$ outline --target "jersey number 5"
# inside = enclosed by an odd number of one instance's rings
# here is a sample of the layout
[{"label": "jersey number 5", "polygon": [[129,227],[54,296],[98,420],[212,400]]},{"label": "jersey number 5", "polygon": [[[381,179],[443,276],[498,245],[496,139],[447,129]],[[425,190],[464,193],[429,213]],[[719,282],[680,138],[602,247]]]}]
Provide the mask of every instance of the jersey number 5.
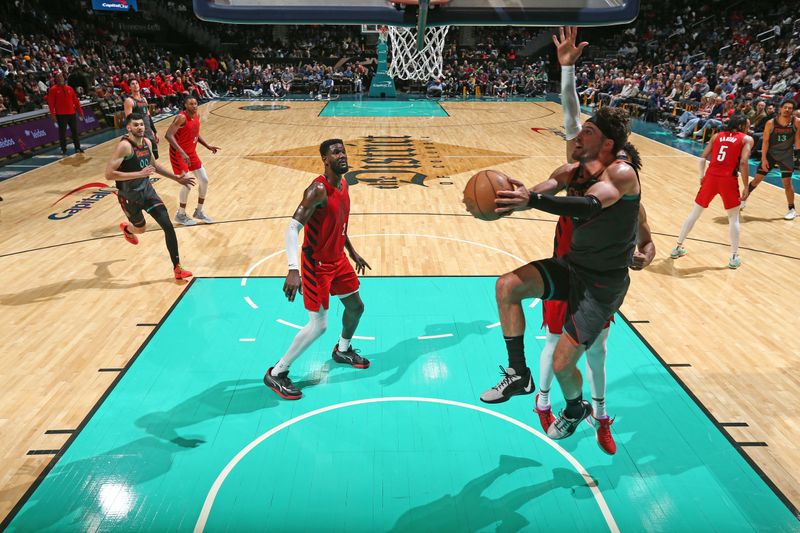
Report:
[{"label": "jersey number 5", "polygon": [[726,149],[729,147],[726,145],[721,145],[716,159],[720,162],[724,161],[726,156]]}]

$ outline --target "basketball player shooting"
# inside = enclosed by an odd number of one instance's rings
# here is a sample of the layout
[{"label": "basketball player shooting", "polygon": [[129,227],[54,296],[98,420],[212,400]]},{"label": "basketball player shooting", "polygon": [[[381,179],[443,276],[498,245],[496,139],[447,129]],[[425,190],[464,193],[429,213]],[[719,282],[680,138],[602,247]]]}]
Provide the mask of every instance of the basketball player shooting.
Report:
[{"label": "basketball player shooting", "polygon": [[582,354],[600,335],[607,321],[620,308],[630,283],[628,268],[632,264],[639,224],[640,187],[637,172],[628,162],[618,159],[616,155],[625,145],[630,130],[627,112],[614,108],[603,108],[585,122],[575,139],[575,148],[570,156],[580,164],[561,166],[548,178],[555,190],[565,188],[571,183],[580,185],[580,194],[560,197],[527,189],[521,181],[510,179],[515,190],[498,192],[496,213],[506,215],[517,210],[533,208],[574,219],[569,252],[564,256],[535,261],[499,278],[496,285],[496,297],[510,365],[524,367],[524,336],[525,322],[521,301],[526,298],[540,298],[544,300],[566,300],[570,302],[567,319],[553,356],[553,370],[568,404],[548,429],[548,435],[555,439],[565,438],[573,433],[581,421],[592,414],[592,406],[582,399],[582,377],[575,365]]},{"label": "basketball player shooting", "polygon": [[[338,296],[344,306],[341,337],[333,348],[332,359],[339,363],[362,369],[369,368],[370,362],[351,346],[351,341],[364,310],[364,304],[360,297],[358,275],[372,268],[355,250],[347,235],[350,207],[350,201],[347,182],[343,177],[349,168],[345,147],[341,139],[329,139],[320,144],[320,153],[324,167],[324,174],[317,177],[305,191],[303,198],[293,215],[285,234],[285,243],[289,269],[283,289],[288,301],[293,302],[298,292],[302,294],[305,307],[309,313],[309,321],[298,333],[286,353],[264,376],[265,384],[284,399],[297,400],[303,395],[288,376],[290,365],[318,338],[326,331],[330,295]],[[305,230],[301,261],[298,258],[298,233],[304,226]],[[346,248],[355,265],[355,269],[343,252]]]}]

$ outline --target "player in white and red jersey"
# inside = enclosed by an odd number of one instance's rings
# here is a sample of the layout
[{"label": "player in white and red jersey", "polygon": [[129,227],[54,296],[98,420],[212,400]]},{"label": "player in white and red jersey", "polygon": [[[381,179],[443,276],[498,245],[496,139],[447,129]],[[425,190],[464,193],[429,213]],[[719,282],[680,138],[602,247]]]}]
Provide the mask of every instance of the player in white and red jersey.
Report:
[{"label": "player in white and red jersey", "polygon": [[204,204],[207,193],[209,180],[203,165],[196,152],[198,142],[214,154],[218,151],[219,147],[208,145],[200,135],[200,118],[197,112],[198,106],[197,100],[193,97],[188,97],[184,103],[184,110],[177,115],[164,136],[170,144],[169,152],[170,160],[174,172],[179,175],[192,171],[197,179],[198,191],[198,204],[192,218],[187,215],[185,209],[187,204],[190,188],[185,186],[181,188],[179,195],[179,207],[175,219],[176,223],[187,226],[196,224],[195,218],[207,224],[214,222],[204,211]]},{"label": "player in white and red jersey", "polygon": [[[683,225],[675,247],[670,254],[671,258],[676,259],[686,254],[683,243],[693,226],[716,195],[720,195],[728,215],[731,241],[731,256],[728,267],[736,270],[742,263],[738,255],[739,237],[740,232],[739,215],[741,202],[745,200],[749,193],[748,186],[749,158],[753,143],[753,139],[745,133],[749,128],[749,121],[742,113],[735,113],[729,120],[724,131],[714,135],[703,151],[700,164],[701,186],[696,196],[694,208]],[[738,187],[737,174],[743,185],[741,194]],[[706,171],[706,163],[709,157],[711,162]]]},{"label": "player in white and red jersey", "polygon": [[[264,376],[264,383],[284,399],[297,400],[303,395],[288,376],[290,366],[327,328],[327,314],[330,296],[338,296],[344,306],[343,327],[339,342],[333,347],[332,358],[337,362],[359,368],[369,368],[370,362],[359,354],[350,344],[364,310],[364,305],[358,292],[359,284],[357,272],[363,274],[369,266],[353,247],[347,235],[350,207],[348,188],[344,175],[349,169],[345,147],[341,139],[329,139],[320,144],[320,152],[325,168],[324,174],[317,177],[305,191],[303,199],[295,211],[285,235],[286,250],[289,270],[283,290],[289,301],[293,301],[298,291],[302,293],[305,306],[309,313],[309,321],[297,335],[286,353]],[[298,260],[297,235],[305,225],[302,259]],[[345,255],[345,248],[355,264],[355,269]]]}]

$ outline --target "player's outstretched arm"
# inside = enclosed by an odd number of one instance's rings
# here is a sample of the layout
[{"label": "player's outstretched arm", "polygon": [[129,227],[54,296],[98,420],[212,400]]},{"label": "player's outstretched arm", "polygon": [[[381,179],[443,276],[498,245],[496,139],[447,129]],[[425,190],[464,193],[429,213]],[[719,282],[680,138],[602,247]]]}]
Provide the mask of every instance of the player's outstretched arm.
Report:
[{"label": "player's outstretched arm", "polygon": [[220,148],[216,146],[210,145],[200,136],[198,134],[198,142],[207,149],[211,151],[213,155],[217,153],[216,152],[221,149]]},{"label": "player's outstretched arm", "polygon": [[637,233],[637,249],[633,255],[633,263],[630,269],[637,270],[641,270],[651,264],[655,256],[656,252],[645,210],[644,205],[640,203],[639,216],[639,225]]},{"label": "player's outstretched arm", "polygon": [[298,244],[298,237],[300,229],[305,225],[314,213],[316,209],[327,201],[327,194],[324,184],[315,181],[305,190],[303,199],[295,211],[285,233],[285,242],[288,265],[288,271],[284,285],[283,291],[289,302],[293,302],[297,293],[302,293],[302,284],[299,267]]}]

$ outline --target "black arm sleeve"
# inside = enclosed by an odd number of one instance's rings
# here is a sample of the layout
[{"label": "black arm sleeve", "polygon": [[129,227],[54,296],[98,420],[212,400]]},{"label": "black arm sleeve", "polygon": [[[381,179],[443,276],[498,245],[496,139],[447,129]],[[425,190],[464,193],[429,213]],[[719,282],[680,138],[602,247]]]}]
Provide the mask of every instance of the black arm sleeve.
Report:
[{"label": "black arm sleeve", "polygon": [[602,211],[602,205],[598,199],[593,195],[581,196],[555,196],[547,194],[532,193],[528,205],[529,207],[544,211],[553,214],[587,219]]},{"label": "black arm sleeve", "polygon": [[158,133],[157,132],[153,118],[148,113],[148,116],[150,123],[151,128],[154,133]]}]

